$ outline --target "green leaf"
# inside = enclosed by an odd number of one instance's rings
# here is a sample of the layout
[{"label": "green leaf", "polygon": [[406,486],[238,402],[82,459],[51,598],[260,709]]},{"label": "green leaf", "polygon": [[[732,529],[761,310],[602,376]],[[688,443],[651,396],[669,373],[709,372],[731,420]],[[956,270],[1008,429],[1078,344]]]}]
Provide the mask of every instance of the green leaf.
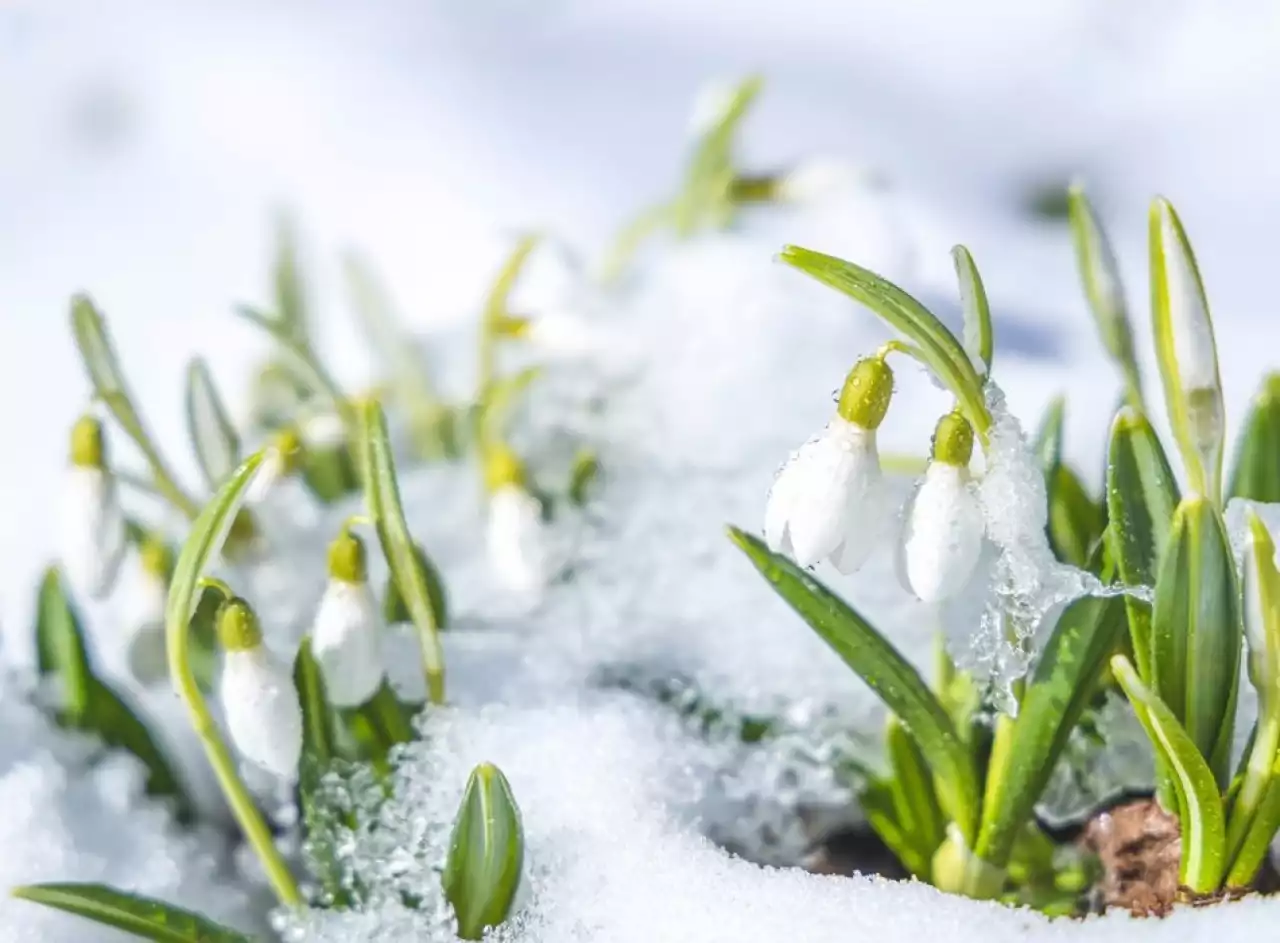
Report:
[{"label": "green leaf", "polygon": [[921,849],[915,835],[909,834],[898,820],[894,794],[888,780],[873,780],[859,793],[858,802],[867,823],[909,873],[921,881],[929,881],[933,850],[926,852]]},{"label": "green leaf", "polygon": [[1152,295],[1153,331],[1168,412],[1192,490],[1217,502],[1221,494],[1222,449],[1225,426],[1222,392],[1212,320],[1197,262],[1177,213],[1168,201],[1158,197],[1152,204],[1149,219]]},{"label": "green leaf", "polygon": [[[446,591],[441,575],[421,544],[415,542],[413,546],[414,562],[418,575],[425,585],[434,623],[441,632],[448,628],[449,616]],[[389,573],[383,598],[383,608],[384,622],[389,625],[404,622],[411,622],[412,618],[394,574]]]},{"label": "green leaf", "polygon": [[272,275],[276,318],[282,329],[304,346],[309,346],[311,338],[309,311],[302,278],[296,229],[291,219],[282,215],[277,219],[275,257]]},{"label": "green leaf", "polygon": [[1109,240],[1081,185],[1076,182],[1068,190],[1068,214],[1077,264],[1087,300],[1105,348],[1124,376],[1129,406],[1142,409],[1141,377],[1134,351],[1132,329],[1117,261]]},{"label": "green leaf", "polygon": [[921,359],[960,401],[966,417],[982,437],[990,426],[990,417],[983,398],[982,383],[971,360],[958,340],[937,318],[915,299],[897,286],[864,268],[843,260],[789,244],[782,249],[781,260],[862,303],[918,347]]},{"label": "green leaf", "polygon": [[1225,789],[1229,780],[1228,758],[1222,742],[1230,743],[1233,721],[1232,710],[1238,685],[1242,638],[1239,592],[1233,556],[1221,514],[1205,498],[1186,498],[1176,509],[1168,547],[1159,566],[1152,617],[1152,688],[1181,723],[1202,755],[1210,760],[1220,788]]},{"label": "green leaf", "polygon": [[980,858],[1003,867],[1058,761],[1070,735],[1093,694],[1108,658],[1116,651],[1124,625],[1121,599],[1085,597],[1073,601],[1062,613],[1038,660],[1024,692],[1006,749],[998,759],[995,755],[988,770],[981,831],[975,850]]},{"label": "green leaf", "polygon": [[185,403],[188,431],[199,467],[209,487],[214,490],[240,461],[240,440],[204,359],[196,357],[187,364]]},{"label": "green leaf", "polygon": [[887,784],[894,805],[895,817],[905,835],[909,837],[926,866],[945,837],[946,821],[939,806],[931,772],[918,746],[896,717],[891,715],[887,727],[885,745],[892,777]]},{"label": "green leaf", "polygon": [[494,380],[487,388],[479,407],[479,440],[482,445],[504,441],[504,429],[516,405],[534,380],[540,376],[542,368],[534,366],[524,369],[514,374]]},{"label": "green leaf", "polygon": [[734,178],[733,147],[737,131],[763,86],[761,76],[753,75],[741,81],[730,93],[716,123],[707,129],[695,146],[689,162],[683,190],[674,208],[674,223],[678,234],[689,235],[702,225],[725,225],[732,210],[730,194]]},{"label": "green leaf", "polygon": [[801,568],[782,555],[771,552],[760,540],[736,528],[730,528],[729,535],[776,591],[813,628],[904,723],[934,773],[939,802],[949,818],[959,826],[968,843],[975,837],[979,805],[977,777],[970,754],[946,711],[915,670],[868,622]]},{"label": "green leaf", "polygon": [[325,504],[334,504],[360,489],[360,483],[355,461],[346,443],[336,446],[314,449],[304,448],[300,472],[303,481],[318,500]]},{"label": "green leaf", "polygon": [[1051,481],[1055,469],[1062,463],[1063,433],[1065,417],[1065,398],[1059,394],[1051,401],[1042,418],[1033,445],[1033,452],[1038,457],[1047,484]]},{"label": "green leaf", "polygon": [[1224,814],[1215,777],[1198,748],[1164,701],[1143,684],[1128,659],[1118,655],[1111,659],[1112,672],[1128,697],[1138,718],[1156,750],[1171,772],[1177,793],[1182,839],[1180,882],[1196,893],[1209,894],[1218,890],[1226,868]]},{"label": "green leaf", "polygon": [[1252,885],[1268,856],[1280,826],[1280,757],[1274,767],[1267,791],[1248,829],[1242,846],[1231,865],[1225,882],[1228,887],[1248,887]]},{"label": "green leaf", "polygon": [[1233,469],[1228,490],[1229,496],[1267,503],[1280,503],[1280,373],[1273,373],[1266,378],[1262,388],[1254,399],[1237,445]]},{"label": "green leaf", "polygon": [[524,853],[524,834],[519,810],[509,784],[500,770],[491,764],[480,764],[470,775],[454,826],[442,881],[445,894],[456,914],[459,937],[466,940],[482,940],[486,928],[498,926],[509,917],[522,876]]},{"label": "green leaf", "polygon": [[994,337],[989,302],[979,273],[968,249],[961,244],[952,248],[952,256],[958,279],[963,316],[964,334],[964,348],[971,360],[976,371],[983,376],[989,375],[994,351]]},{"label": "green leaf", "polygon": [[444,668],[439,636],[438,609],[433,606],[431,590],[416,563],[413,541],[404,517],[385,417],[379,403],[369,401],[364,408],[361,448],[365,477],[366,503],[391,573],[397,583],[419,637],[430,703],[439,704],[444,702]]},{"label": "green leaf", "polygon": [[[1122,582],[1129,587],[1154,587],[1162,555],[1168,544],[1174,513],[1180,498],[1175,476],[1154,429],[1142,413],[1131,408],[1122,408],[1113,422],[1108,450],[1107,480],[1106,484],[1110,547]],[[1134,655],[1140,677],[1147,683],[1151,678],[1151,606],[1142,600],[1126,595],[1125,600]]]},{"label": "green leaf", "polygon": [[71,317],[72,329],[83,363],[96,395],[143,454],[151,468],[156,489],[169,501],[189,518],[194,518],[199,509],[198,503],[182,490],[149,435],[133,403],[102,315],[86,295],[78,295],[72,298]]},{"label": "green leaf", "polygon": [[45,571],[38,594],[35,639],[39,675],[56,677],[58,693],[61,699],[58,712],[65,722],[74,727],[82,727],[89,722],[89,713],[95,677],[90,665],[80,618],[66,591],[58,567],[50,566]]},{"label": "green leaf", "polygon": [[118,890],[104,885],[85,883],[47,883],[13,888],[13,896],[82,917],[102,925],[115,928],[156,943],[254,943],[253,938],[215,922],[199,914],[157,900]]},{"label": "green leaf", "polygon": [[1051,546],[1058,560],[1081,569],[1088,569],[1098,542],[1102,537],[1106,522],[1104,511],[1089,495],[1079,478],[1066,464],[1058,464],[1047,486],[1048,510],[1048,531]]},{"label": "green leaf", "polygon": [[569,481],[568,496],[571,503],[580,507],[586,504],[600,473],[600,465],[596,452],[585,448],[579,450],[574,459]]}]

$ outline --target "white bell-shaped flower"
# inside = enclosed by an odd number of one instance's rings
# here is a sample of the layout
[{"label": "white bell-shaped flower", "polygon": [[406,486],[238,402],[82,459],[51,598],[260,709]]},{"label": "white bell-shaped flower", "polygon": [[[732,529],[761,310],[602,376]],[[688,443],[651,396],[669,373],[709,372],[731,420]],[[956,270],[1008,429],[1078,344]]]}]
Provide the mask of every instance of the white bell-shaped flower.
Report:
[{"label": "white bell-shaped flower", "polygon": [[871,186],[877,181],[863,167],[839,158],[821,156],[803,161],[781,177],[777,185],[777,195],[781,201],[795,203],[810,203],[829,198],[833,195]]},{"label": "white bell-shaped flower", "polygon": [[267,650],[263,643],[256,615],[244,600],[232,599],[223,606],[218,617],[218,636],[225,653],[219,685],[219,694],[230,739],[240,753],[252,763],[283,779],[296,776],[302,749],[302,715],[297,693],[289,670]]},{"label": "white bell-shaped flower", "polygon": [[346,440],[346,431],[340,416],[335,412],[327,410],[314,413],[303,420],[300,431],[302,441],[307,449],[314,451],[323,451],[343,446]]},{"label": "white bell-shaped flower", "polygon": [[941,418],[935,433],[932,460],[905,513],[900,559],[907,588],[923,601],[934,603],[953,597],[964,588],[972,577],[981,553],[985,524],[982,507],[970,480],[968,463],[972,453],[973,433],[967,421],[956,412]]},{"label": "white bell-shaped flower", "polygon": [[113,586],[127,545],[124,515],[118,499],[116,484],[106,467],[105,444],[101,422],[94,417],[84,416],[72,427],[71,454],[61,509],[60,532],[60,557],[64,572],[73,588],[94,598],[104,597]]},{"label": "white bell-shaped flower", "polygon": [[276,490],[278,485],[296,471],[301,460],[302,452],[302,440],[297,430],[289,427],[276,434],[264,459],[244,493],[244,503],[248,506],[259,506]]},{"label": "white bell-shaped flower", "polygon": [[519,484],[511,483],[499,487],[489,496],[487,542],[490,559],[496,574],[507,587],[519,593],[535,594],[544,587],[549,577],[548,557],[540,502]]},{"label": "white bell-shaped flower", "polygon": [[768,496],[765,517],[765,539],[775,552],[788,552],[804,567],[828,558],[841,572],[850,573],[860,568],[870,555],[887,519],[883,490],[883,480],[876,443],[876,431],[882,421],[892,394],[892,372],[881,357],[860,360],[847,377],[836,414],[823,431],[795,452],[779,474]]},{"label": "white bell-shaped flower", "polygon": [[362,540],[344,528],[329,548],[329,580],[318,609],[311,635],[313,653],[322,671],[329,700],[338,708],[354,708],[366,703],[379,689],[386,674],[382,655],[381,622],[376,601],[368,582],[366,554]]},{"label": "white bell-shaped flower", "polygon": [[162,681],[167,673],[164,625],[169,582],[174,561],[172,552],[162,540],[150,537],[142,546],[140,554],[140,578],[132,600],[126,626],[126,657],[130,672],[140,684],[149,685]]}]

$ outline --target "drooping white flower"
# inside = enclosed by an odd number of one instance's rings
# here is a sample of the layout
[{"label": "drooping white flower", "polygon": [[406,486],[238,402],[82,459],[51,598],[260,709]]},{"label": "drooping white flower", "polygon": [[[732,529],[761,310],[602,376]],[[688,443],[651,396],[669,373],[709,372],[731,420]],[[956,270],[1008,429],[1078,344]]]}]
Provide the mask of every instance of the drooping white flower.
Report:
[{"label": "drooping white flower", "polygon": [[939,602],[957,594],[969,583],[981,553],[985,522],[981,504],[970,482],[968,463],[972,452],[973,434],[967,420],[953,412],[941,419],[935,434],[932,460],[907,510],[902,535],[901,560],[907,588],[924,602]]},{"label": "drooping white flower", "polygon": [[244,502],[247,506],[257,506],[262,504],[275,490],[280,483],[296,471],[301,458],[302,440],[297,430],[287,427],[276,434],[269,450],[258,470],[245,491]]},{"label": "drooping white flower", "polygon": [[892,395],[892,372],[882,358],[876,357],[860,361],[847,377],[836,415],[820,434],[798,449],[780,472],[768,496],[765,517],[765,537],[772,550],[791,553],[801,566],[811,566],[826,558],[845,574],[856,571],[869,558],[887,518],[882,488],[883,482],[875,436]]},{"label": "drooping white flower", "polygon": [[306,447],[314,451],[321,451],[339,447],[345,443],[346,431],[340,416],[334,411],[321,411],[308,416],[301,424],[301,438]]},{"label": "drooping white flower", "polygon": [[488,552],[495,572],[505,585],[516,592],[532,594],[542,590],[549,577],[548,556],[541,515],[541,504],[519,483],[507,483],[496,488],[489,497],[487,533]]},{"label": "drooping white flower", "polygon": [[297,693],[290,672],[264,647],[256,616],[245,601],[233,598],[224,605],[218,616],[218,636],[224,651],[219,693],[230,739],[240,753],[252,763],[282,778],[295,777],[302,750],[302,716]]},{"label": "drooping white flower", "polygon": [[338,708],[354,708],[366,703],[378,691],[385,675],[382,647],[380,618],[375,598],[369,585],[364,545],[360,538],[344,529],[329,547],[329,580],[318,609],[311,635],[313,653],[322,671],[329,700]]},{"label": "drooping white flower", "polygon": [[150,685],[165,679],[167,671],[164,627],[169,581],[173,564],[173,555],[168,546],[159,538],[149,538],[142,547],[140,554],[140,575],[126,627],[128,633],[126,657],[130,672],[140,684]]},{"label": "drooping white flower", "polygon": [[101,422],[93,417],[84,415],[72,429],[70,465],[65,482],[60,524],[61,563],[71,586],[93,598],[104,597],[113,586],[126,548],[126,535],[124,515],[119,503],[116,485],[106,466],[105,444]]},{"label": "drooping white flower", "polygon": [[785,202],[798,203],[809,203],[828,198],[835,194],[869,186],[876,181],[863,167],[839,158],[820,156],[803,161],[782,176],[778,182],[777,197]]}]

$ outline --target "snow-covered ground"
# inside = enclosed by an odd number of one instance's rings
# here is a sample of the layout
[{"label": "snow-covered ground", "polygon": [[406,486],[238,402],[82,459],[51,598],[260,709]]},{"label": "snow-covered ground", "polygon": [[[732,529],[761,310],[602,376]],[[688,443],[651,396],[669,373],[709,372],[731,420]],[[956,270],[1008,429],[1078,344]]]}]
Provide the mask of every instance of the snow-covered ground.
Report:
[{"label": "snow-covered ground", "polygon": [[[524,940],[826,939],[863,925],[891,941],[966,921],[1014,938],[1040,919],[963,901],[942,902],[931,890],[761,872],[712,851],[684,817],[693,806],[679,789],[681,753],[756,792],[781,771],[670,736],[662,720],[605,698],[594,716],[576,702],[601,668],[680,673],[737,711],[789,711],[799,754],[835,723],[873,728],[874,699],[769,592],[722,535],[726,521],[757,529],[773,468],[826,420],[845,369],[885,335],[870,316],[771,260],[787,241],[845,256],[904,282],[955,322],[949,246],[964,241],[979,263],[996,311],[997,378],[1027,426],[1055,392],[1069,393],[1067,451],[1089,478],[1098,479],[1106,418],[1120,390],[1082,302],[1065,226],[1026,211],[1027,191],[1082,172],[1118,246],[1153,396],[1145,270],[1146,200],[1157,191],[1175,201],[1196,247],[1214,311],[1230,420],[1236,420],[1280,342],[1269,278],[1280,192],[1269,113],[1280,84],[1280,13],[1270,4],[1050,2],[945,4],[654,2],[272,4],[13,3],[0,9],[0,439],[9,444],[0,498],[0,624],[12,660],[27,660],[36,574],[55,549],[47,517],[56,502],[68,428],[87,395],[66,324],[67,297],[85,288],[107,312],[139,403],[183,476],[195,480],[182,429],[181,373],[190,354],[204,354],[227,390],[241,391],[261,341],[228,314],[232,302],[265,298],[271,209],[287,204],[303,224],[326,348],[346,382],[369,376],[345,303],[337,253],[353,245],[376,261],[406,317],[426,331],[469,323],[514,230],[543,228],[589,258],[633,211],[666,194],[678,177],[689,101],[705,79],[760,70],[769,82],[744,131],[744,164],[767,170],[815,153],[843,156],[884,173],[888,194],[848,193],[822,207],[750,215],[742,232],[657,255],[634,291],[602,309],[626,335],[632,377],[600,430],[611,492],[597,519],[562,527],[582,574],[528,614],[495,597],[482,563],[480,521],[470,480],[421,478],[411,521],[446,573],[464,624],[491,631],[449,641],[461,704],[500,700],[526,708],[507,717],[440,720],[466,755],[420,749],[408,780],[442,769],[459,789],[468,763],[486,756],[510,767],[544,885]],[[894,581],[887,555],[840,587],[920,660],[934,627]],[[920,455],[946,399],[905,366],[882,446]],[[564,773],[580,759],[528,749],[550,730],[567,743],[599,741],[581,773],[609,794],[597,799]],[[1216,916],[1196,911],[1149,931],[1187,940],[1223,935]],[[328,925],[320,939],[387,939],[377,920],[362,928]],[[1274,903],[1230,906],[1228,919],[1274,919]],[[1123,920],[1087,925],[1100,939],[1133,932]],[[491,690],[495,658],[510,686]],[[139,880],[164,896],[179,882]],[[794,785],[830,795],[830,782]]]}]

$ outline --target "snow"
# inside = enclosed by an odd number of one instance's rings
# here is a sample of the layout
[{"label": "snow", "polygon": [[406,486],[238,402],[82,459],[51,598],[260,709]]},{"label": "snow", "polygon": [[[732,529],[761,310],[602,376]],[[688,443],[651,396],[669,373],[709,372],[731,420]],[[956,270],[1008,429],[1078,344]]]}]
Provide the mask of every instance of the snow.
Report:
[{"label": "snow", "polygon": [[[8,317],[0,361],[0,437],[23,448],[4,473],[0,600],[6,662],[28,664],[31,585],[52,550],[47,530],[69,425],[86,398],[61,313],[72,290],[88,287],[107,311],[142,410],[185,481],[196,481],[176,396],[186,355],[205,354],[230,401],[238,405],[263,341],[226,314],[231,303],[264,298],[268,204],[285,199],[301,207],[323,344],[344,384],[361,389],[371,363],[342,304],[336,253],[354,242],[377,263],[455,398],[470,393],[473,316],[517,226],[558,232],[515,297],[522,314],[574,314],[596,329],[586,335],[549,320],[546,342],[579,355],[536,386],[517,436],[541,488],[558,492],[577,444],[597,450],[605,476],[599,497],[581,512],[560,504],[547,532],[573,564],[536,600],[504,592],[483,549],[483,496],[473,468],[417,470],[403,481],[412,528],[443,571],[456,619],[445,640],[451,710],[433,713],[401,768],[396,796],[352,846],[360,868],[392,868],[392,886],[432,887],[443,838],[471,763],[493,759],[508,773],[526,815],[535,895],[508,941],[912,939],[972,927],[986,939],[1211,939],[1275,923],[1277,903],[1253,900],[1136,924],[1121,915],[1074,924],[940,895],[925,886],[767,870],[719,851],[706,836],[762,862],[793,863],[809,847],[812,816],[848,814],[853,764],[875,760],[883,713],[876,699],[760,580],[722,533],[727,522],[758,531],[769,483],[788,450],[827,419],[844,372],[887,335],[870,314],[770,259],[788,241],[853,259],[909,287],[958,329],[951,243],[973,247],[996,312],[996,380],[1012,408],[998,409],[985,499],[993,575],[1023,637],[1088,581],[1050,562],[1037,500],[1042,486],[1020,430],[1057,391],[1070,393],[1066,454],[1094,488],[1118,385],[1085,312],[1064,226],[1026,217],[1022,190],[1082,170],[1113,238],[1134,313],[1145,309],[1144,201],[1158,188],[1176,200],[1207,281],[1230,416],[1237,419],[1276,346],[1267,268],[1280,192],[1268,95],[1280,79],[1275,10],[1268,5],[1047,3],[1031,8],[982,0],[974,7],[735,3],[502,4],[499,11],[403,1],[260,5],[36,4],[28,0],[0,13],[0,85],[24,92],[0,103],[16,145],[0,155],[0,303]],[[241,882],[213,869],[215,845],[172,832],[157,809],[131,799],[137,773],[119,758],[82,776],[80,749],[25,709],[3,688],[0,800],[33,813],[6,819],[0,882],[101,878],[215,910],[238,911]],[[744,213],[740,230],[646,247],[637,273],[609,296],[579,281],[621,219],[670,191],[693,93],[711,73],[735,76],[758,66],[770,79],[742,141],[751,170],[782,170],[817,152],[880,172],[889,186],[849,185],[820,203]],[[224,574],[259,606],[270,645],[286,656],[313,616],[324,582],[323,548],[359,500],[320,509],[285,487],[270,499],[270,562]],[[984,584],[941,613],[902,590],[887,549],[851,578],[819,572],[928,674],[935,632],[965,653],[984,609]],[[1099,719],[1108,749],[1079,737],[1044,806],[1067,819],[1133,779],[1149,758],[1126,710],[1110,702]],[[391,899],[374,911],[299,916],[293,935],[305,941],[437,939],[444,915],[406,911]],[[905,364],[879,443],[884,452],[923,456],[935,421],[952,404]],[[167,689],[129,684],[212,813],[221,808],[185,719]],[[0,924],[17,939],[90,939],[88,926],[18,902],[0,902]],[[130,677],[117,630],[129,589],[88,613],[112,678]],[[1005,681],[1026,664],[988,615],[976,659]],[[421,691],[412,634],[397,626],[387,634],[388,663],[398,689]],[[1135,342],[1154,390],[1148,324],[1138,316]],[[738,742],[743,720],[773,723],[758,746]]]}]

